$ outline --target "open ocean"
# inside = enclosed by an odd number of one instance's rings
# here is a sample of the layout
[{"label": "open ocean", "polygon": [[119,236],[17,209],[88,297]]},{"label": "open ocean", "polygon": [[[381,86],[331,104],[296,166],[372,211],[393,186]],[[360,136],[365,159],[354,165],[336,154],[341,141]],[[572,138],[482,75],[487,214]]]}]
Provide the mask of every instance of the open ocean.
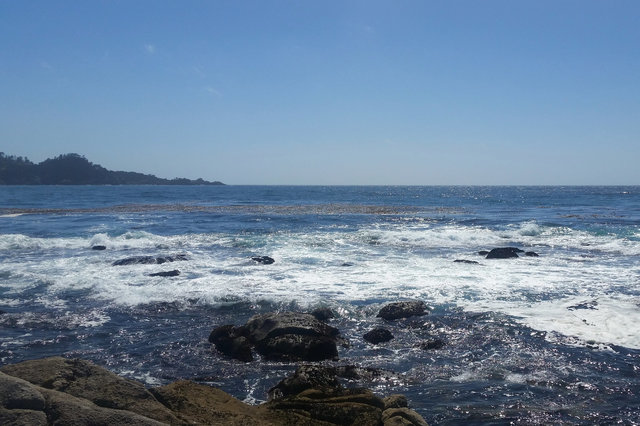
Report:
[{"label": "open ocean", "polygon": [[[568,187],[130,186],[0,186],[0,350],[0,364],[56,355],[80,357],[152,386],[184,378],[217,386],[242,400],[256,404],[266,399],[268,389],[295,369],[295,364],[259,361],[245,364],[222,356],[207,341],[211,329],[222,324],[244,324],[251,315],[277,310],[309,311],[318,307],[330,307],[338,316],[330,321],[350,342],[349,347],[340,347],[338,365],[353,364],[385,370],[384,375],[352,384],[369,387],[379,394],[404,393],[415,410],[431,424],[636,424],[640,423],[640,187]],[[361,335],[384,322],[376,314],[386,302],[421,299],[432,308],[430,315],[386,324],[396,338],[377,347],[364,341]],[[538,253],[539,257],[497,260],[486,259],[476,252],[507,245]],[[184,253],[188,260],[156,265],[111,266],[114,261],[132,256],[171,256]],[[416,343],[437,337],[446,343],[441,349],[422,350]],[[276,260],[271,266],[255,263],[250,257],[267,255]],[[149,277],[151,273],[179,269],[177,277]],[[94,245],[105,245],[107,250],[92,250]],[[469,259],[479,264],[455,262]]]}]

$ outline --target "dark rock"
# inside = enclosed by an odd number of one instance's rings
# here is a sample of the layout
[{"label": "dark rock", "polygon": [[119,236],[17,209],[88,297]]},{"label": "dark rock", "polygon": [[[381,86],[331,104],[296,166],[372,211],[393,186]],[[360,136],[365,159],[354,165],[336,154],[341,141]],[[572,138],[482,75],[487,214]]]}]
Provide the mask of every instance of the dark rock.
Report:
[{"label": "dark rock", "polygon": [[580,303],[572,306],[567,307],[568,310],[597,310],[598,302],[595,300],[591,301],[589,301]]},{"label": "dark rock", "polygon": [[111,265],[115,266],[120,266],[140,264],[161,264],[169,262],[180,261],[184,261],[188,260],[187,256],[183,254],[177,254],[179,255],[171,256],[158,257],[148,256],[135,256],[123,259],[116,261]]},{"label": "dark rock", "polygon": [[99,251],[106,250],[107,247],[103,245],[94,245],[93,247],[92,245],[92,250],[97,250]]},{"label": "dark rock", "polygon": [[474,264],[479,264],[479,262],[470,260],[462,259],[457,259],[453,261],[455,262],[453,263],[457,263]]},{"label": "dark rock", "polygon": [[165,271],[154,273],[149,274],[150,277],[173,277],[181,275],[179,270],[173,270],[171,271]]},{"label": "dark rock", "polygon": [[445,346],[445,342],[441,339],[437,338],[432,338],[434,339],[429,339],[422,342],[418,344],[418,347],[424,350],[429,350],[440,349]]},{"label": "dark rock", "polygon": [[483,250],[481,251],[479,251],[478,254],[482,256],[485,256],[489,254],[489,251]]},{"label": "dark rock", "polygon": [[354,264],[350,262],[345,262],[340,265],[343,267],[350,267],[354,266]]},{"label": "dark rock", "polygon": [[320,321],[310,314],[289,312],[271,313],[253,316],[245,325],[246,335],[255,346],[257,351],[268,359],[277,360],[302,360],[317,361],[325,359],[337,359],[338,354],[336,344],[339,338],[338,330]]},{"label": "dark rock", "polygon": [[391,303],[383,307],[376,316],[388,320],[394,320],[402,318],[407,318],[413,316],[422,316],[427,314],[426,310],[427,308],[424,302],[420,301],[405,301],[401,302],[397,302]]},{"label": "dark rock", "polygon": [[519,257],[517,253],[524,251],[514,247],[504,247],[502,248],[494,248],[486,255],[486,259],[498,259],[515,258]]},{"label": "dark rock", "polygon": [[258,256],[250,258],[254,261],[258,263],[266,265],[272,264],[276,261],[274,259],[268,256]]},{"label": "dark rock", "polygon": [[209,342],[213,343],[218,351],[232,358],[245,362],[253,361],[253,356],[251,350],[251,343],[244,335],[244,328],[231,325],[224,325],[213,330],[209,337]]},{"label": "dark rock", "polygon": [[376,328],[363,335],[363,338],[367,341],[373,344],[377,344],[382,343],[389,341],[394,338],[394,337],[390,331],[384,328]]},{"label": "dark rock", "polygon": [[316,308],[318,309],[314,309],[311,313],[314,317],[320,321],[326,321],[335,317],[334,313],[333,312],[330,308]]},{"label": "dark rock", "polygon": [[536,252],[530,251],[528,251],[524,253],[525,256],[532,257],[539,257],[539,253],[538,255]]},{"label": "dark rock", "polygon": [[303,391],[311,388],[332,389],[339,389],[341,386],[336,376],[336,368],[317,365],[304,365],[297,368],[294,374],[282,380],[268,391],[269,399],[271,400],[298,394]]}]

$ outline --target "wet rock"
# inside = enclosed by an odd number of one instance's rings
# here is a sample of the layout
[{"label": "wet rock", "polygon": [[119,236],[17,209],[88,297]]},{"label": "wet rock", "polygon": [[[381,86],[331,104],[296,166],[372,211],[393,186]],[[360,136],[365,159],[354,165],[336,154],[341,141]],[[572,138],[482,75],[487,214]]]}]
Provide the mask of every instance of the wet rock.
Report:
[{"label": "wet rock", "polygon": [[274,259],[268,256],[258,256],[250,258],[254,261],[258,263],[266,265],[272,264],[276,261]]},{"label": "wet rock", "polygon": [[173,277],[181,275],[179,270],[172,270],[170,271],[165,271],[154,273],[149,274],[150,277]]},{"label": "wet rock", "polygon": [[363,335],[364,340],[370,343],[375,344],[383,343],[392,340],[394,337],[390,331],[384,328],[376,328]]},{"label": "wet rock", "polygon": [[93,251],[94,250],[101,251],[103,250],[106,250],[107,247],[103,245],[95,245],[91,247]]},{"label": "wet rock", "polygon": [[354,266],[354,264],[350,262],[345,262],[340,265],[343,267],[350,267]]},{"label": "wet rock", "polygon": [[462,259],[458,259],[454,260],[454,263],[474,264],[479,264],[479,262],[470,260]]},{"label": "wet rock", "polygon": [[418,347],[423,350],[433,350],[440,349],[445,346],[445,342],[441,339],[437,338],[432,338],[419,343]]},{"label": "wet rock", "polygon": [[528,251],[524,253],[525,256],[532,257],[539,257],[539,253],[538,255],[536,252],[530,251]]},{"label": "wet rock", "polygon": [[316,308],[318,309],[314,309],[311,313],[314,317],[320,321],[326,322],[326,321],[335,317],[334,313],[333,312],[330,308]]},{"label": "wet rock", "polygon": [[120,266],[140,264],[161,264],[169,262],[180,261],[184,261],[189,260],[185,254],[177,254],[179,255],[171,256],[158,257],[148,256],[135,256],[123,259],[113,262],[112,266]]},{"label": "wet rock", "polygon": [[251,344],[245,335],[245,331],[243,327],[236,327],[232,325],[224,325],[213,330],[208,338],[209,342],[213,343],[218,351],[232,358],[245,362],[253,361],[253,356],[251,350]]},{"label": "wet rock", "polygon": [[489,251],[490,252],[486,255],[486,259],[499,259],[516,258],[520,257],[518,255],[519,252],[523,252],[523,250],[513,247],[505,247],[501,248],[495,248]]},{"label": "wet rock", "polygon": [[256,351],[269,360],[292,361],[299,360],[316,361],[327,359],[337,359],[338,355],[336,343],[340,340],[338,330],[316,319],[313,315],[293,312],[282,312],[257,315],[251,318],[244,327],[246,331],[246,336],[255,347]]},{"label": "wet rock", "polygon": [[383,307],[376,316],[388,320],[393,320],[415,316],[422,316],[427,314],[426,310],[427,308],[424,302],[420,301],[405,301],[401,302],[397,302],[391,303]]},{"label": "wet rock", "polygon": [[482,256],[485,256],[489,254],[489,251],[483,250],[481,251],[479,251],[478,254]]}]

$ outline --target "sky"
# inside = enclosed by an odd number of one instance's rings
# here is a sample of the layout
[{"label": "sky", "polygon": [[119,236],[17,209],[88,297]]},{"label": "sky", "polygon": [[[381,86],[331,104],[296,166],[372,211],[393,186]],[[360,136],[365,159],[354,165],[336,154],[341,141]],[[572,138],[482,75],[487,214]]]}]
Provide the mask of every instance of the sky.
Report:
[{"label": "sky", "polygon": [[78,153],[111,170],[139,171],[167,178],[180,177],[219,180],[229,184],[406,185],[538,185],[640,184],[640,0],[512,0],[274,1],[56,0],[0,0],[0,151],[39,162],[64,153]]}]

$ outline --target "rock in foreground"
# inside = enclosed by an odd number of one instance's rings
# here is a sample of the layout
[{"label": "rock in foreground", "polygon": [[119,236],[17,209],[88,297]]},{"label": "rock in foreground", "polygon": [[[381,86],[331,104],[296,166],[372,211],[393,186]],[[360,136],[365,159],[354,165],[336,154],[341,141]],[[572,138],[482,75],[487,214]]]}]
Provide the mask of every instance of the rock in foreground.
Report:
[{"label": "rock in foreground", "polygon": [[398,394],[382,399],[366,389],[348,389],[341,386],[335,376],[337,369],[319,366],[303,366],[291,377],[285,379],[276,386],[281,392],[268,402],[257,406],[248,405],[218,389],[184,380],[148,390],[140,383],[122,378],[87,361],[55,357],[24,362],[0,368],[0,425],[184,425],[189,424],[212,425],[287,425],[292,424],[312,426],[349,425],[426,425],[424,419],[416,412],[407,408],[407,399]]}]

